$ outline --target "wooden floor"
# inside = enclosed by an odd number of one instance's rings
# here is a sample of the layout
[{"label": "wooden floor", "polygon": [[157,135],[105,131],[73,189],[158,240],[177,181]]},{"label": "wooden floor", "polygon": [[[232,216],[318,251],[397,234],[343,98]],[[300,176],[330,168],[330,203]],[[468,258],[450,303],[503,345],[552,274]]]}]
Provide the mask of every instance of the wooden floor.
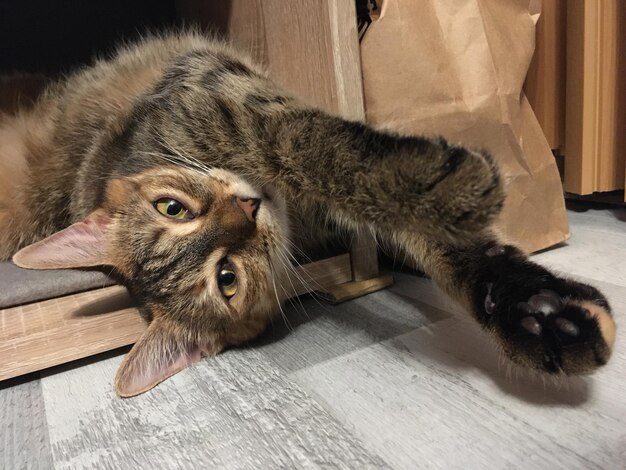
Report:
[{"label": "wooden floor", "polygon": [[[626,463],[626,343],[618,335],[617,348],[611,363],[593,377],[578,378],[559,385],[519,375],[509,369],[486,337],[425,279],[399,274],[395,287],[332,308],[308,297],[287,310],[290,328],[280,321],[261,341],[248,348],[229,351],[175,376],[148,394],[128,400],[117,399],[111,383],[122,352],[50,371],[37,377],[0,384],[0,468],[277,468],[441,468],[624,469]],[[537,260],[603,288],[622,324],[626,315],[626,211],[590,210],[570,213],[573,236],[567,245],[535,256]]]}]

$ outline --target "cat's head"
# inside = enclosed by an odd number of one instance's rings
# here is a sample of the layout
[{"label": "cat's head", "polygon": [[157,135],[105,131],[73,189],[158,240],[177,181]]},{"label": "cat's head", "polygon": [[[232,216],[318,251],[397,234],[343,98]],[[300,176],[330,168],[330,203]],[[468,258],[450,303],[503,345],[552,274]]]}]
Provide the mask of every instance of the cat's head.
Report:
[{"label": "cat's head", "polygon": [[226,346],[241,343],[259,334],[287,295],[282,288],[287,275],[287,221],[284,201],[252,187],[234,174],[221,170],[198,171],[179,167],[160,167],[133,176],[112,180],[108,185],[102,207],[89,215],[86,219],[18,252],[13,258],[17,265],[29,268],[46,269],[112,265],[121,277],[150,323],[149,327],[125,358],[117,373],[116,390],[120,396],[131,396],[145,391],[204,356],[216,354]]}]

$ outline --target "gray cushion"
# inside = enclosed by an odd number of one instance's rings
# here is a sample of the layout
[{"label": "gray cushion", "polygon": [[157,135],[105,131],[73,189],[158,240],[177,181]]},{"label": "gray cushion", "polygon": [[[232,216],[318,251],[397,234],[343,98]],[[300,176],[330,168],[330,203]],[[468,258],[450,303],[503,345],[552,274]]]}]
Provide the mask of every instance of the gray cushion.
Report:
[{"label": "gray cushion", "polygon": [[97,271],[77,270],[32,270],[19,268],[10,262],[0,262],[0,308],[6,308],[71,294],[92,289],[99,288],[114,284],[114,281],[103,273]]}]

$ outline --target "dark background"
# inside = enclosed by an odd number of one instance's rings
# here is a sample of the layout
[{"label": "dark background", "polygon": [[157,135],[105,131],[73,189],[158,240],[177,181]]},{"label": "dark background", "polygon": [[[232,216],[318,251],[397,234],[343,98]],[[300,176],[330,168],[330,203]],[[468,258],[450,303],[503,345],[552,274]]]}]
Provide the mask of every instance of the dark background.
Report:
[{"label": "dark background", "polygon": [[0,0],[0,75],[15,72],[39,72],[50,76],[66,72],[78,65],[89,63],[94,55],[110,53],[115,45],[122,39],[133,39],[146,30],[162,30],[177,24],[176,0]]}]

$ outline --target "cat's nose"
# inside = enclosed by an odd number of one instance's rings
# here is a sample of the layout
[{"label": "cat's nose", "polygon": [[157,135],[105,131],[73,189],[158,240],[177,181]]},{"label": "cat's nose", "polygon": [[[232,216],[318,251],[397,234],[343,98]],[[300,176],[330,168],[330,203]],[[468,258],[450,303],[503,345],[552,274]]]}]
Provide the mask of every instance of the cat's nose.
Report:
[{"label": "cat's nose", "polygon": [[261,202],[261,199],[257,198],[244,198],[236,197],[237,204],[242,210],[246,216],[249,221],[254,222],[256,217],[257,212]]}]

